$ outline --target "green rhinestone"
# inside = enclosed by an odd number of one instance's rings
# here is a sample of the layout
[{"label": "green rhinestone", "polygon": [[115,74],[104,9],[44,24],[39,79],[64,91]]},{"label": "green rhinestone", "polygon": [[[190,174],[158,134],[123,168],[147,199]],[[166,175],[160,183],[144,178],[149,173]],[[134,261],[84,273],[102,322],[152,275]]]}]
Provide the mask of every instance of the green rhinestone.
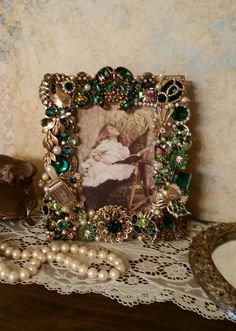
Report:
[{"label": "green rhinestone", "polygon": [[121,224],[118,220],[114,220],[112,221],[107,225],[108,231],[114,234],[115,234],[122,231],[122,222]]},{"label": "green rhinestone", "polygon": [[185,191],[188,187],[191,179],[191,174],[184,172],[180,171],[176,171],[173,177],[172,182],[173,183],[179,186],[181,189],[185,189]]},{"label": "green rhinestone", "polygon": [[163,220],[164,225],[170,230],[172,231],[174,228],[174,223],[173,219],[169,216],[168,215],[164,215]]},{"label": "green rhinestone", "polygon": [[120,91],[124,92],[126,88],[124,84],[118,81],[115,82],[115,83],[117,87],[118,87]]},{"label": "green rhinestone", "polygon": [[87,242],[94,241],[96,236],[96,228],[94,226],[90,225],[85,225],[80,228],[79,234],[79,238],[83,241]]},{"label": "green rhinestone", "polygon": [[176,107],[172,115],[173,119],[177,121],[182,121],[186,119],[188,115],[188,111],[185,107],[181,106],[177,106],[179,107]]},{"label": "green rhinestone", "polygon": [[101,85],[97,83],[98,84],[94,84],[93,87],[93,91],[94,91],[96,95],[100,95],[102,92],[102,86]]},{"label": "green rhinestone", "polygon": [[63,230],[66,229],[67,225],[67,222],[64,220],[62,219],[57,222],[57,227],[59,230]]},{"label": "green rhinestone", "polygon": [[87,91],[83,89],[78,89],[80,90],[77,90],[73,98],[73,107],[78,108],[89,108],[87,107],[91,106],[91,99],[90,95]]},{"label": "green rhinestone", "polygon": [[73,209],[74,213],[79,213],[81,209],[81,208],[77,206]]},{"label": "green rhinestone", "polygon": [[143,229],[143,233],[148,236],[151,237],[153,237],[156,233],[157,230],[156,229],[155,225],[153,223],[149,223],[148,226]]},{"label": "green rhinestone", "polygon": [[48,219],[47,222],[46,228],[50,231],[53,231],[55,228],[56,222],[52,220]]},{"label": "green rhinestone", "polygon": [[77,138],[72,136],[73,137],[69,137],[67,141],[69,145],[73,146],[77,146],[78,144],[78,139]]},{"label": "green rhinestone", "polygon": [[55,169],[59,174],[64,173],[69,170],[70,166],[69,160],[66,158],[62,156],[57,156],[56,159],[56,161],[52,161],[52,164]]},{"label": "green rhinestone", "polygon": [[71,156],[73,153],[73,148],[69,146],[67,146],[63,148],[63,153],[67,156]]},{"label": "green rhinestone", "polygon": [[108,82],[107,84],[106,82],[105,88],[108,92],[109,91],[113,88],[113,83],[112,82]]},{"label": "green rhinestone", "polygon": [[72,184],[76,184],[77,182],[77,178],[75,176],[71,176],[69,179],[69,182]]},{"label": "green rhinestone", "polygon": [[55,212],[51,210],[50,212],[50,216],[51,220],[58,221],[60,217],[59,216],[59,215],[55,213]]},{"label": "green rhinestone", "polygon": [[48,204],[49,208],[53,210],[58,210],[59,209],[59,205],[55,202],[52,202]]},{"label": "green rhinestone", "polygon": [[92,100],[93,104],[97,104],[99,101],[99,97],[97,95],[93,95],[92,98]]},{"label": "green rhinestone", "polygon": [[103,80],[108,79],[112,76],[113,70],[111,67],[107,66],[105,67],[100,70],[99,71],[96,76],[98,79],[102,81]]},{"label": "green rhinestone", "polygon": [[132,72],[127,69],[123,67],[117,67],[115,71],[120,79],[122,80],[131,81],[133,79],[133,75]]},{"label": "green rhinestone", "polygon": [[65,111],[66,113],[65,109],[61,108],[58,108],[57,111],[57,113],[60,117],[65,115]]},{"label": "green rhinestone", "polygon": [[146,218],[142,218],[140,219],[136,222],[136,226],[137,225],[144,228],[149,224],[149,220]]},{"label": "green rhinestone", "polygon": [[120,105],[121,109],[126,110],[128,110],[130,108],[130,104],[129,101],[125,101]]}]

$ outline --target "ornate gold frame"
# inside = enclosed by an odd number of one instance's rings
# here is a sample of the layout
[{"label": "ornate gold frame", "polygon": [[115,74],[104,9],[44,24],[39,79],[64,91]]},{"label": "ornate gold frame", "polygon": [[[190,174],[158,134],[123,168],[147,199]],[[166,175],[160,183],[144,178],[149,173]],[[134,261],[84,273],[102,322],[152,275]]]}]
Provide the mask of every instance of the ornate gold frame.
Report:
[{"label": "ornate gold frame", "polygon": [[228,314],[230,318],[236,320],[236,289],[227,282],[215,265],[212,259],[212,253],[217,247],[231,240],[236,239],[236,223],[227,224],[223,223],[216,226],[211,227],[197,235],[194,239],[190,247],[189,258],[191,268],[196,279],[205,291],[216,304]]},{"label": "ornate gold frame", "polygon": [[[43,162],[46,170],[38,184],[44,188],[45,194],[43,210],[47,218],[47,226],[49,237],[56,239],[77,239],[86,241],[101,240],[116,242],[137,237],[141,239],[181,239],[186,233],[186,217],[189,213],[185,207],[189,192],[188,187],[191,177],[185,170],[189,158],[187,151],[191,144],[191,134],[186,124],[190,117],[189,100],[186,96],[186,81],[183,75],[155,75],[148,73],[135,77],[128,69],[121,67],[114,69],[110,67],[103,67],[94,77],[80,71],[76,76],[68,76],[64,74],[46,74],[40,85],[39,92],[42,103],[45,107],[45,116],[41,123],[45,134],[43,145],[47,150]],[[118,104],[120,108],[128,112],[144,106],[155,108],[153,123],[156,141],[154,166],[155,170],[153,175],[156,186],[153,196],[147,207],[134,213],[122,207],[112,205],[96,210],[85,210],[84,203],[81,198],[81,176],[78,170],[78,162],[75,151],[79,143],[79,131],[76,113],[78,109],[89,108],[96,105],[109,111],[112,104]]]}]

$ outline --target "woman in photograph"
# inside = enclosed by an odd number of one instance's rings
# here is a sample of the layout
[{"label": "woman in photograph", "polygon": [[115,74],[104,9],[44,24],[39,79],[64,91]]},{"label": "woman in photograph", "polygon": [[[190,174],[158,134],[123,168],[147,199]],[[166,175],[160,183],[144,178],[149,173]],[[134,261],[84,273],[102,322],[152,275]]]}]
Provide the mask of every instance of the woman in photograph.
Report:
[{"label": "woman in photograph", "polygon": [[102,128],[99,133],[95,144],[87,160],[81,163],[81,167],[84,174],[82,183],[86,197],[86,203],[89,208],[95,209],[99,207],[96,202],[98,193],[102,195],[104,200],[106,194],[105,189],[107,180],[111,184],[115,184],[127,179],[131,176],[135,169],[134,165],[127,163],[126,160],[130,155],[128,147],[123,145],[119,140],[120,134],[116,127],[110,124],[105,124]]},{"label": "woman in photograph", "polygon": [[129,178],[132,173],[134,169],[133,165],[122,163],[121,162],[117,163],[119,161],[125,160],[130,154],[128,147],[123,145],[119,140],[120,133],[114,126],[110,124],[106,124],[100,131],[97,139],[95,145],[91,151],[89,158],[81,164],[81,166],[85,174],[83,178],[83,186],[96,187],[101,184],[108,180],[118,180],[120,181]]}]

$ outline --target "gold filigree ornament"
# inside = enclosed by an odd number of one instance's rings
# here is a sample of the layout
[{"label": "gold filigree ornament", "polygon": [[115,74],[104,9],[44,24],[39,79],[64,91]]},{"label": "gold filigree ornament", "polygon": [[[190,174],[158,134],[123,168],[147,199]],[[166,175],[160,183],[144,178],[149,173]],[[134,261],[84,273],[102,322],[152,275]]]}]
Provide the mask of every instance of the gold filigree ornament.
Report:
[{"label": "gold filigree ornament", "polygon": [[[39,95],[44,106],[45,115],[41,122],[45,136],[43,140],[43,145],[46,151],[43,161],[45,170],[39,182],[45,193],[44,202],[42,209],[47,219],[47,228],[49,237],[56,239],[81,240],[85,241],[98,240],[117,242],[134,238],[155,240],[160,239],[170,240],[183,238],[186,232],[186,218],[190,213],[184,208],[189,194],[188,187],[192,175],[185,170],[189,160],[188,150],[191,145],[191,135],[187,123],[190,117],[189,100],[186,94],[186,81],[183,75],[155,75],[149,72],[135,77],[130,70],[123,67],[113,68],[107,66],[101,69],[93,76],[81,71],[74,76],[62,74],[46,74],[40,84]],[[97,208],[88,208],[83,185],[84,173],[81,173],[78,160],[80,140],[80,121],[81,112],[89,112],[93,106],[97,106],[97,112],[102,109],[108,111],[114,122],[114,106],[119,117],[119,110],[126,114],[131,114],[134,120],[138,115],[144,129],[148,122],[146,113],[152,110],[153,132],[155,139],[154,146],[137,150],[125,160],[126,164],[131,164],[134,170],[127,185],[129,192],[128,207],[120,206],[116,203],[108,203]],[[134,132],[131,122],[124,130],[123,140],[124,146],[134,143],[135,139],[127,136],[127,132]],[[148,187],[145,174],[153,169],[153,188]],[[105,195],[105,190],[93,191],[97,199]],[[153,155],[153,165],[143,157],[148,153]],[[139,202],[135,204],[135,192],[142,197]],[[102,155],[97,155],[96,160],[101,160]],[[143,192],[139,190],[143,184]],[[91,132],[95,129],[91,127]]]},{"label": "gold filigree ornament", "polygon": [[98,235],[100,239],[106,242],[111,242],[116,243],[121,242],[130,238],[133,231],[133,228],[131,220],[131,212],[126,209],[119,206],[113,205],[109,205],[99,209],[95,214],[93,220],[96,225],[97,236]]}]

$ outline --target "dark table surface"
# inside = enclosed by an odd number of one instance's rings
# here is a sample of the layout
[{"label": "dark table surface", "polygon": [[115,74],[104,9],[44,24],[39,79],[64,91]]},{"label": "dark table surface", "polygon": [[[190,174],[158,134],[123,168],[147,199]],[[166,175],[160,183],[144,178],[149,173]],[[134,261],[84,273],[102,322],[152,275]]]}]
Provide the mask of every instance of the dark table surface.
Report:
[{"label": "dark table surface", "polygon": [[70,331],[80,330],[87,331],[108,331],[116,330],[131,331],[148,330],[163,331],[167,330],[174,331],[206,331],[223,331],[236,330],[236,324],[226,320],[209,320],[204,318],[193,312],[180,309],[179,307],[170,302],[160,303],[155,303],[148,305],[139,305],[131,308],[123,306],[116,301],[97,294],[89,294],[83,295],[77,294],[65,295],[61,295],[53,291],[48,291],[44,287],[36,285],[14,285],[0,284],[0,331],[55,331],[67,330]]}]

